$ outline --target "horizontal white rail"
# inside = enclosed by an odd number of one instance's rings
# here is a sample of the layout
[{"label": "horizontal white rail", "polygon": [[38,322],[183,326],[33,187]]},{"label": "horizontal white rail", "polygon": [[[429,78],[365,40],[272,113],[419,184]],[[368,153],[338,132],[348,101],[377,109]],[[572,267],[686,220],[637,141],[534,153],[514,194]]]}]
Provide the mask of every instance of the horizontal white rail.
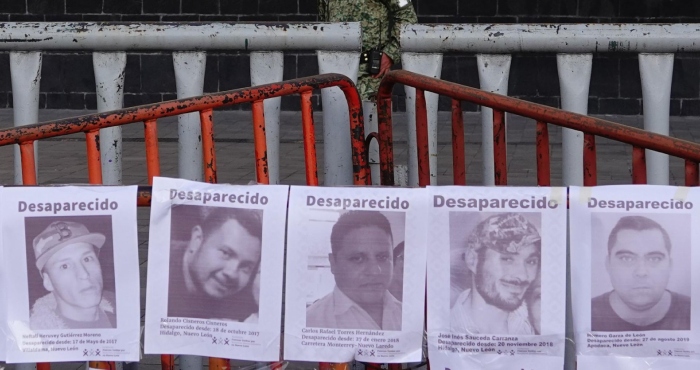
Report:
[{"label": "horizontal white rail", "polygon": [[572,53],[626,52],[666,53],[700,51],[700,24],[490,24],[418,24],[404,26],[401,33],[401,44],[403,52],[417,52],[428,53],[460,51],[464,52],[489,53],[543,52]]},{"label": "horizontal white rail", "polygon": [[360,23],[315,23],[293,24],[266,23],[244,24],[212,23],[155,23],[151,24],[87,23],[57,23],[49,22],[27,23],[9,23],[0,23],[0,50],[26,51],[35,50],[80,50],[103,51],[158,50],[178,51],[223,50],[273,51],[286,50],[308,50],[359,51],[361,47]]}]

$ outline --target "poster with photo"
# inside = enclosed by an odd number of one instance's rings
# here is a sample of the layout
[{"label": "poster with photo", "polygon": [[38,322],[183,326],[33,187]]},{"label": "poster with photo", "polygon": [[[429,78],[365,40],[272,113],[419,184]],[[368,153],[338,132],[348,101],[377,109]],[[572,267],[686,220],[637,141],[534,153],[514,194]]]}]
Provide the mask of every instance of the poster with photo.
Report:
[{"label": "poster with photo", "polygon": [[566,188],[428,186],[430,202],[428,236],[431,247],[427,262],[428,290],[428,351],[432,368],[444,369],[561,369],[564,363],[566,282]]},{"label": "poster with photo", "polygon": [[570,187],[571,230],[571,271],[573,312],[578,364],[580,370],[619,367],[653,369],[697,369],[700,364],[700,312],[697,300],[700,295],[700,284],[695,283],[700,278],[698,245],[698,209],[700,205],[700,192],[695,188],[645,185],[626,186]]},{"label": "poster with photo", "polygon": [[280,356],[280,338],[285,227],[288,186],[268,185],[254,185],[246,186],[203,183],[179,179],[154,178],[151,210],[145,326],[145,354],[173,353],[259,361],[278,361]]},{"label": "poster with photo", "polygon": [[[5,259],[2,244],[2,238],[0,238],[0,266],[3,266],[0,269],[0,334],[4,337],[9,336],[7,327],[6,312],[7,307],[6,286],[7,279],[5,275],[3,262]],[[6,359],[6,340],[0,340],[0,361],[4,362]],[[0,209],[2,206],[2,201],[4,198],[3,187],[0,185]]]},{"label": "poster with photo", "polygon": [[368,187],[329,188],[325,187],[293,187],[290,192],[287,250],[284,359],[292,360],[335,362],[362,361],[378,363],[401,363],[421,360],[424,325],[425,270],[425,233],[426,227],[424,189],[407,189]]},{"label": "poster with photo", "polygon": [[6,285],[6,294],[14,298],[7,301],[7,362],[88,361],[138,361],[140,356],[139,268],[136,211],[137,187],[67,186],[63,187],[16,187],[3,189],[2,240],[4,247],[4,277],[14,277]]}]

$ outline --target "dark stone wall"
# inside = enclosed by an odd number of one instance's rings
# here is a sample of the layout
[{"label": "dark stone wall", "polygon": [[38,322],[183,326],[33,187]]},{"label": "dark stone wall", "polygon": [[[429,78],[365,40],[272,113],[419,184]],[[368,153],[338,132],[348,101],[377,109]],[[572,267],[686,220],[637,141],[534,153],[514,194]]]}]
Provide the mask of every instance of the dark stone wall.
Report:
[{"label": "dark stone wall", "polygon": [[[233,22],[244,21],[301,22],[317,21],[316,0],[0,0],[0,22],[59,21],[179,22],[198,21],[210,22],[219,21]],[[421,23],[598,23],[609,22],[632,23],[700,23],[700,1],[688,0],[413,0]],[[603,114],[642,114],[641,87],[637,57],[633,54],[605,54],[594,55],[588,112]],[[67,53],[52,52],[43,54],[40,108],[94,109],[96,105],[91,55],[87,53]],[[129,53],[127,61],[125,92],[125,107],[176,98],[172,57],[166,53]],[[510,95],[553,106],[559,106],[559,91],[555,56],[550,54],[522,54],[513,56],[509,88]],[[700,115],[700,56],[687,53],[677,55],[674,64],[671,115]],[[222,91],[250,85],[248,54],[233,52],[209,52],[207,58],[204,92]],[[467,54],[446,54],[442,74],[443,79],[478,87],[475,56]],[[306,52],[290,52],[285,55],[284,79],[318,74],[315,54]],[[0,53],[0,107],[11,107],[12,103],[8,53]],[[283,99],[283,110],[295,110],[299,108],[298,98]],[[402,88],[397,88],[394,107],[399,110],[405,109]],[[449,101],[442,99],[441,109],[449,109]],[[315,109],[320,109],[320,98],[314,96]],[[477,107],[465,103],[465,110],[475,111]],[[247,105],[233,109],[248,109]]]}]

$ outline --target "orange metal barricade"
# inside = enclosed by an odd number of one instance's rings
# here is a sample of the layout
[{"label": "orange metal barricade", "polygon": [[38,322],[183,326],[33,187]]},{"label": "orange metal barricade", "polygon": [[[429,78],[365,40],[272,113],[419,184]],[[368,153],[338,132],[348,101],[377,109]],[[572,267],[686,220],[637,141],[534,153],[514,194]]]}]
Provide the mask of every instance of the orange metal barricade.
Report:
[{"label": "orange metal barricade", "polygon": [[493,109],[493,129],[495,185],[507,185],[505,126],[505,111],[536,120],[537,186],[550,186],[550,164],[548,123],[584,132],[584,186],[597,186],[595,135],[633,145],[632,162],[633,166],[632,177],[633,184],[643,184],[647,182],[646,173],[645,148],[685,159],[685,186],[698,186],[700,182],[698,168],[700,161],[700,144],[674,138],[597,118],[574,113],[441,80],[406,71],[392,71],[385,76],[379,89],[378,100],[379,133],[377,134],[380,150],[381,181],[382,185],[393,185],[393,142],[391,108],[391,94],[394,84],[398,83],[416,88],[416,125],[419,186],[428,186],[430,181],[427,122],[427,113],[425,105],[425,90],[452,98],[452,120],[454,185],[466,185],[465,162],[464,126],[460,102],[465,101]]},{"label": "orange metal barricade", "polygon": [[394,185],[393,143],[391,98],[393,86],[397,83],[416,88],[415,115],[419,186],[424,187],[430,184],[429,152],[425,91],[452,97],[452,131],[453,181],[455,185],[466,185],[464,125],[461,101],[466,101],[493,109],[493,128],[495,185],[507,185],[505,121],[505,111],[536,120],[536,142],[537,186],[550,186],[551,180],[548,123],[584,132],[584,186],[596,186],[597,181],[595,139],[596,135],[632,145],[633,184],[646,184],[645,148],[685,159],[685,186],[698,186],[700,181],[698,167],[700,160],[700,144],[669,137],[620,124],[525,101],[406,71],[391,71],[382,79],[377,99],[378,119],[378,133],[371,133],[379,142],[381,185]]},{"label": "orange metal barricade", "polygon": [[[157,119],[192,112],[199,112],[201,124],[205,182],[216,183],[217,179],[213,124],[213,109],[220,107],[250,102],[252,106],[256,175],[257,183],[269,184],[263,104],[265,99],[300,93],[301,97],[304,152],[307,185],[319,185],[318,179],[311,94],[313,90],[339,86],[348,102],[352,151],[353,181],[355,185],[371,185],[371,179],[365,151],[363,117],[360,98],[353,82],[345,76],[338,74],[325,74],[317,76],[211,94],[203,96],[134,107],[110,112],[101,113],[8,129],[0,130],[0,146],[19,144],[22,164],[22,177],[24,185],[37,185],[33,143],[37,140],[83,132],[86,136],[86,145],[88,164],[88,179],[90,184],[102,184],[99,142],[99,129],[144,121],[144,135],[148,181],[151,186],[153,177],[160,175],[160,164],[158,150]],[[137,201],[139,206],[149,206],[151,197],[150,186],[141,186]],[[230,370],[229,359],[209,358],[210,370]],[[174,370],[174,355],[161,355],[161,369]],[[99,369],[115,369],[113,362],[91,361],[89,367]],[[322,364],[318,367],[340,369],[348,367],[344,364]],[[37,364],[38,370],[50,370],[50,363]],[[282,369],[283,363],[279,362],[269,365],[271,369]]]}]

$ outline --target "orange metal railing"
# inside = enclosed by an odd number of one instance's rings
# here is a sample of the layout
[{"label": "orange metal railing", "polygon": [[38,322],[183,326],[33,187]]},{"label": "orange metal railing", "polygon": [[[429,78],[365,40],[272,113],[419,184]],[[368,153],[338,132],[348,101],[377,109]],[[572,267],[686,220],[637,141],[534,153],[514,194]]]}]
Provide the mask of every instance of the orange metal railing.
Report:
[{"label": "orange metal railing", "polygon": [[427,186],[430,182],[427,118],[425,90],[452,98],[452,136],[454,185],[466,185],[464,127],[460,101],[466,101],[493,109],[493,128],[495,185],[507,185],[505,125],[505,111],[536,120],[537,185],[549,186],[551,182],[548,125],[551,124],[584,132],[583,170],[585,187],[597,185],[595,137],[599,136],[632,145],[632,183],[637,184],[646,184],[646,171],[645,148],[685,159],[685,186],[698,186],[700,182],[698,168],[700,161],[700,144],[674,138],[597,118],[574,113],[441,80],[406,71],[392,71],[385,76],[380,87],[377,102],[378,106],[379,128],[378,138],[380,150],[381,184],[394,185],[393,142],[391,108],[391,94],[394,84],[398,83],[416,88],[416,126],[419,186]]},{"label": "orange metal railing", "polygon": [[[78,133],[85,133],[88,165],[88,179],[90,184],[102,184],[99,141],[99,129],[144,121],[144,140],[146,148],[146,160],[149,185],[152,185],[153,176],[160,176],[160,165],[156,119],[193,112],[199,112],[201,122],[204,177],[206,182],[217,183],[217,174],[213,124],[213,109],[221,107],[250,102],[252,107],[256,177],[258,183],[269,184],[263,100],[293,94],[300,94],[301,98],[304,152],[307,185],[319,185],[318,179],[313,116],[311,98],[312,90],[338,86],[343,92],[348,103],[352,151],[353,181],[355,185],[371,185],[371,179],[365,151],[363,117],[360,98],[353,82],[345,76],[338,74],[326,74],[317,76],[211,94],[203,96],[146,105],[108,112],[7,129],[0,131],[0,146],[20,144],[23,185],[37,185],[34,151],[34,142],[42,139]],[[150,206],[151,186],[141,186],[137,201],[139,206]],[[230,370],[229,359],[209,358],[209,368],[213,370]],[[174,355],[161,355],[161,369],[174,370]],[[90,361],[90,368],[115,369],[113,362]],[[347,369],[347,365],[321,363],[319,368]],[[50,370],[50,363],[37,364],[38,370]],[[282,369],[283,363],[272,363],[270,369]]]}]

